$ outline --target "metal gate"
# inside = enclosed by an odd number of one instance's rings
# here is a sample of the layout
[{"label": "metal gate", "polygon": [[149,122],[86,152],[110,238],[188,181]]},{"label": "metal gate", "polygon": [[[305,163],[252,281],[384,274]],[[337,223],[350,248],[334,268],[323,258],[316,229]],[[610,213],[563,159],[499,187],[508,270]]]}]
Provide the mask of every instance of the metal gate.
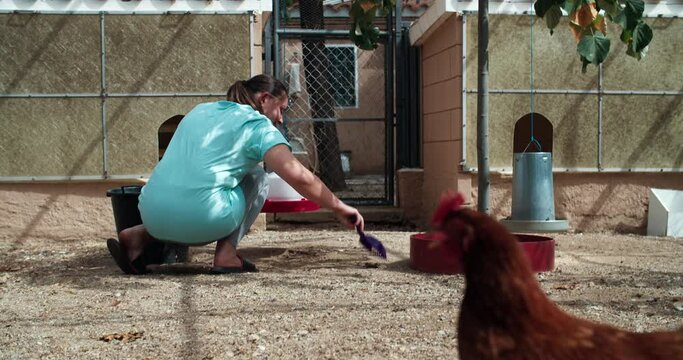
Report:
[{"label": "metal gate", "polygon": [[[322,179],[335,194],[350,204],[363,205],[393,204],[394,192],[394,81],[393,60],[394,48],[390,31],[382,31],[379,47],[372,51],[360,50],[349,40],[348,17],[335,20],[333,24],[323,27],[322,4],[313,18],[319,26],[310,26],[311,14],[307,9],[301,9],[304,19],[291,16],[275,0],[273,16],[266,32],[266,65],[272,60],[274,75],[289,85],[290,104],[285,114],[283,132],[291,143],[294,154],[300,161]],[[392,24],[391,14],[385,24]]]}]

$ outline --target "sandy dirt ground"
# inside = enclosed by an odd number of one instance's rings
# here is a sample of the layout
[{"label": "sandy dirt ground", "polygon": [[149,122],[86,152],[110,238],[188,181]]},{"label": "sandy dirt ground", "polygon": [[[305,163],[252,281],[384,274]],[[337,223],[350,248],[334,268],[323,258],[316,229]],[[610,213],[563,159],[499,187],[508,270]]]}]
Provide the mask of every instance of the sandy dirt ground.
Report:
[{"label": "sandy dirt ground", "polygon": [[[76,233],[70,239],[28,238],[19,243],[8,238],[0,241],[0,359],[110,359],[223,359],[227,358],[316,359],[452,359],[457,357],[456,324],[464,286],[462,276],[425,274],[409,268],[409,230],[368,224],[367,231],[383,240],[390,254],[387,262],[371,256],[361,248],[354,233],[331,224],[309,225],[276,224],[266,231],[249,234],[241,247],[242,254],[256,263],[262,272],[251,274],[213,276],[206,273],[214,250],[209,246],[193,249],[193,263],[159,267],[146,276],[123,276],[109,256],[105,246],[106,233],[100,238],[83,238]],[[683,239],[604,234],[556,234],[556,270],[537,276],[550,298],[572,314],[637,331],[683,327]]]}]

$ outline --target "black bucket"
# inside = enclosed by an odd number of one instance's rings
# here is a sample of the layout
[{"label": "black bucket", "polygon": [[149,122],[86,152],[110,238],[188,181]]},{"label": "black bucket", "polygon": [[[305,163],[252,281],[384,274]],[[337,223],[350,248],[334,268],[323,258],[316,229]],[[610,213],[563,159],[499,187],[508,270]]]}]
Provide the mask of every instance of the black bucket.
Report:
[{"label": "black bucket", "polygon": [[126,229],[143,223],[138,209],[138,199],[142,186],[122,186],[119,188],[111,189],[107,191],[106,195],[111,198],[117,234]]},{"label": "black bucket", "polygon": [[[133,185],[131,186],[123,186],[108,190],[106,195],[111,198],[117,235],[123,230],[143,223],[142,222],[138,206],[138,199],[142,186]],[[180,262],[186,262],[190,261],[189,246],[154,241],[146,247],[143,253],[146,264],[159,264],[163,263],[170,264]]]}]

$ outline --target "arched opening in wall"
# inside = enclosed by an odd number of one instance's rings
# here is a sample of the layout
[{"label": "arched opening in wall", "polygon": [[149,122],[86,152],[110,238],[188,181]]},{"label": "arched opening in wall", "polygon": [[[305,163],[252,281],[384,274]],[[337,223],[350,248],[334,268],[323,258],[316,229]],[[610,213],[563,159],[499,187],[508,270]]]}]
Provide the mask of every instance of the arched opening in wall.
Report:
[{"label": "arched opening in wall", "polygon": [[553,145],[553,125],[545,116],[539,113],[529,113],[520,118],[515,124],[513,138],[513,153],[536,152],[547,152],[552,153]]},{"label": "arched opening in wall", "polygon": [[158,133],[159,157],[159,161],[162,158],[180,121],[183,119],[184,115],[176,115],[166,120],[159,128]]}]

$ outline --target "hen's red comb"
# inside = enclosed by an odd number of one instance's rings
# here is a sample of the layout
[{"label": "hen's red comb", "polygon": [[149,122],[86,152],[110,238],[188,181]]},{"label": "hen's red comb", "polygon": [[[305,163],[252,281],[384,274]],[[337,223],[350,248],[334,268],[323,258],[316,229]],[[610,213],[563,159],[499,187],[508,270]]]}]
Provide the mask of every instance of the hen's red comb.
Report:
[{"label": "hen's red comb", "polygon": [[459,210],[465,204],[464,196],[460,193],[453,191],[446,191],[441,197],[440,202],[433,215],[432,225],[436,227],[440,227],[446,219],[447,216],[450,212]]}]

